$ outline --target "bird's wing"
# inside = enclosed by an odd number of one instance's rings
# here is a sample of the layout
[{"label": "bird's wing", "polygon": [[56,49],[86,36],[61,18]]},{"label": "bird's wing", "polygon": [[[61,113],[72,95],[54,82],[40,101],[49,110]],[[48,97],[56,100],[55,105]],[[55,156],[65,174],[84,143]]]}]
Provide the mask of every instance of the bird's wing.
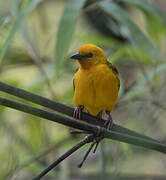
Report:
[{"label": "bird's wing", "polygon": [[114,65],[109,62],[107,62],[108,67],[109,67],[116,76],[118,81],[118,88],[120,88],[120,83],[119,74],[117,69]]},{"label": "bird's wing", "polygon": [[[73,78],[73,90],[75,93],[75,81],[74,83],[75,78]],[[76,74],[77,72],[79,68],[78,67],[75,71]]]},{"label": "bird's wing", "polygon": [[73,90],[75,93],[75,88],[74,77],[73,80]]}]

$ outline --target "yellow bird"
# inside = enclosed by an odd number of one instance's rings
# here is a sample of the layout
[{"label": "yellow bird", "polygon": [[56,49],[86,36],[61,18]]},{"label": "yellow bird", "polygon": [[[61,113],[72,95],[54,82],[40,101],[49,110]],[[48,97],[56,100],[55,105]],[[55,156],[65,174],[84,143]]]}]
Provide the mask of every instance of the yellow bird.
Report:
[{"label": "yellow bird", "polygon": [[78,49],[77,53],[71,56],[70,58],[78,60],[78,64],[79,68],[74,76],[73,84],[74,86],[74,98],[75,110],[73,116],[77,119],[81,119],[81,112],[84,107],[91,115],[101,117],[102,112],[105,111],[108,115],[108,119],[106,125],[107,128],[110,128],[112,125],[112,118],[110,112],[114,107],[117,101],[118,97],[118,93],[120,86],[120,82],[117,69],[109,62],[108,62],[103,50],[97,46],[92,44],[85,44]]}]

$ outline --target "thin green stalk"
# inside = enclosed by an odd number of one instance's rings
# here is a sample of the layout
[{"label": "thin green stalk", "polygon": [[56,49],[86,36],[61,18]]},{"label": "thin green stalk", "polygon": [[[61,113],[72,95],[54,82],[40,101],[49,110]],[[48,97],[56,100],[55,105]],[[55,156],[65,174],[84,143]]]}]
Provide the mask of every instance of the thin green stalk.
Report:
[{"label": "thin green stalk", "polygon": [[35,0],[31,2],[26,6],[28,7],[21,9],[17,16],[17,17],[9,33],[9,34],[4,43],[0,49],[0,64],[1,64],[6,52],[8,47],[12,41],[16,33],[20,27],[24,18],[25,18],[27,14],[31,12],[33,8],[35,8],[37,4],[41,2],[41,0]]},{"label": "thin green stalk", "polygon": [[70,149],[61,156],[55,161],[46,168],[40,173],[31,180],[39,180],[43,177],[50,171],[55,167],[61,162],[72,154],[86,144],[92,142],[94,138],[92,135],[88,135],[90,136],[87,136],[83,139]]},{"label": "thin green stalk", "polygon": [[[46,98],[41,96],[24,90],[7,84],[2,82],[0,82],[0,91],[10,94],[23,99],[45,107],[56,111],[72,117],[73,115],[74,108],[68,106],[57,102]],[[149,140],[160,142],[144,135],[140,134],[136,132],[123,127],[116,124],[113,124],[112,131],[113,131],[126,134],[133,136],[135,136]],[[86,113],[82,113],[82,118],[84,121],[94,125],[98,125],[104,127],[104,125],[105,121],[101,119],[100,122],[97,118]]]},{"label": "thin green stalk", "polygon": [[134,136],[127,135],[125,134],[107,130],[104,128],[81,121],[73,119],[73,118],[63,116],[55,113],[49,112],[48,111],[33,107],[29,105],[25,105],[25,104],[14,101],[5,98],[1,98],[0,96],[0,105],[1,105],[15,109],[21,111],[43,118],[62,124],[70,127],[86,131],[90,133],[95,134],[103,133],[105,139],[106,138],[116,140],[127,143],[143,147],[149,149],[158,151],[164,153],[166,153],[166,145],[159,143],[154,140],[154,141]]}]

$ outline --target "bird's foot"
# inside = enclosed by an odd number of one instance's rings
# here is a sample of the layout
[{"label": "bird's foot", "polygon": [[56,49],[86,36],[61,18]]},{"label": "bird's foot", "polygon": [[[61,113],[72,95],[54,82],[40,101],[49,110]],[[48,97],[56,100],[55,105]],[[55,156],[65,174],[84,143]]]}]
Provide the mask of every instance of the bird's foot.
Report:
[{"label": "bird's foot", "polygon": [[[81,119],[81,115],[83,107],[82,106],[78,106],[76,107],[75,108],[73,114],[73,118],[75,119],[79,119],[80,120]],[[88,132],[80,130],[71,130],[70,133],[74,135],[77,134],[90,134]]]},{"label": "bird's foot", "polygon": [[111,130],[113,125],[113,120],[110,112],[106,112],[108,115],[108,119],[105,121],[104,126],[107,130]]},{"label": "bird's foot", "polygon": [[73,114],[73,118],[77,119],[81,119],[82,106],[81,108],[81,106],[76,106],[78,107],[75,107]]}]

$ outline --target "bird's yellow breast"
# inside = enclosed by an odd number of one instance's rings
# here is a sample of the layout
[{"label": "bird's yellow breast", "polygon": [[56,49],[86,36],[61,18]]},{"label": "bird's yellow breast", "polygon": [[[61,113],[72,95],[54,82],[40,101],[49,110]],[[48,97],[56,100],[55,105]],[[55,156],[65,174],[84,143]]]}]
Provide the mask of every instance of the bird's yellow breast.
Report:
[{"label": "bird's yellow breast", "polygon": [[77,72],[74,77],[74,84],[75,88],[74,95],[74,102],[75,106],[83,106],[87,109],[89,113],[95,116],[101,111],[104,110],[111,111],[114,106],[115,106],[118,96],[119,84],[119,80],[117,76],[107,65],[108,64],[99,64],[90,69],[82,69],[80,68]]}]

